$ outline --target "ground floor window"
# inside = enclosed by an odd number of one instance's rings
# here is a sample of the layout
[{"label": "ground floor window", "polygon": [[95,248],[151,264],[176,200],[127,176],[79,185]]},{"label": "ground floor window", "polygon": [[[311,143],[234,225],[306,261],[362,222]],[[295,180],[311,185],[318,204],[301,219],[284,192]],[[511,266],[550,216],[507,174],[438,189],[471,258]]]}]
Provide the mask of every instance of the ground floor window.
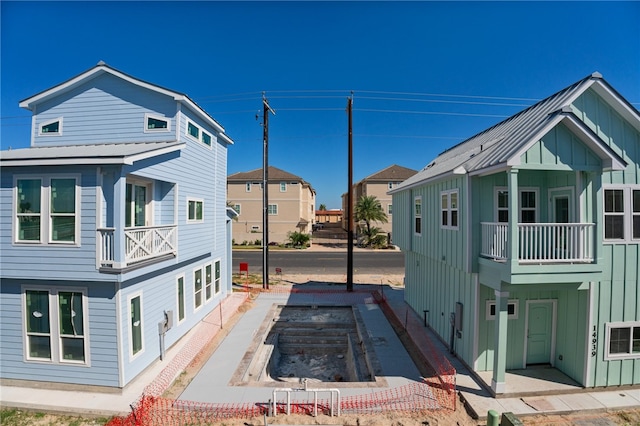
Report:
[{"label": "ground floor window", "polygon": [[606,324],[606,337],[605,360],[640,358],[640,322],[613,322]]},{"label": "ground floor window", "polygon": [[130,353],[132,357],[143,351],[143,333],[142,310],[142,295],[139,294],[129,299],[130,317],[130,335],[131,339],[130,344]]},{"label": "ground floor window", "polygon": [[25,320],[25,337],[26,347],[25,356],[28,361],[44,361],[56,363],[72,363],[87,364],[87,341],[85,332],[87,316],[86,307],[86,290],[60,288],[48,289],[26,288],[23,293]]},{"label": "ground floor window", "polygon": [[221,264],[220,260],[219,260],[215,262],[215,286],[214,290],[217,295],[220,292],[221,288],[221,272],[220,268]]}]

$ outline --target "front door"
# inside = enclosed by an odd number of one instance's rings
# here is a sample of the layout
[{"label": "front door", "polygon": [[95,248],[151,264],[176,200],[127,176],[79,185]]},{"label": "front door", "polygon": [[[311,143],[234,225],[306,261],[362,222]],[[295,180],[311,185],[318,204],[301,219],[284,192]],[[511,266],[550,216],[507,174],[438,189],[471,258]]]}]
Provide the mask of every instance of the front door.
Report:
[{"label": "front door", "polygon": [[552,363],[554,320],[554,301],[527,301],[527,317],[526,356],[526,365],[539,364],[547,364]]}]

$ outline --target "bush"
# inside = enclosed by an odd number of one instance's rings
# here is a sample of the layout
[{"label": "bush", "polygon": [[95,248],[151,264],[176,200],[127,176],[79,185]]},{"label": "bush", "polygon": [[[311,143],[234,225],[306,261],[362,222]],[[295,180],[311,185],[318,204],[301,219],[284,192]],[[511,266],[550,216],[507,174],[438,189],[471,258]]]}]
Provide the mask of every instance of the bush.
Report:
[{"label": "bush", "polygon": [[307,244],[310,240],[310,235],[299,232],[295,231],[297,232],[289,232],[287,235],[288,239],[293,247],[297,247],[306,246]]}]

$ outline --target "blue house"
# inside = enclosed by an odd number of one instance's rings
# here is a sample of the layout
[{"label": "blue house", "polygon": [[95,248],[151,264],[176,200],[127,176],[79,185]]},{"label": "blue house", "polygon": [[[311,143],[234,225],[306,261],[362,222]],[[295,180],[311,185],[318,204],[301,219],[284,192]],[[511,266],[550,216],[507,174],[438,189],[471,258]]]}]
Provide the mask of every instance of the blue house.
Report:
[{"label": "blue house", "polygon": [[21,101],[20,106],[33,112],[30,148],[1,151],[0,209],[0,335],[0,377],[4,382],[27,385],[31,382],[123,388],[216,307],[231,290],[231,225],[226,206],[227,147],[233,143],[220,124],[186,95],[138,79],[101,63],[63,83]]},{"label": "blue house", "polygon": [[528,376],[550,367],[584,388],[640,384],[640,113],[596,72],[511,117],[441,153],[421,171],[393,190],[394,241],[405,253],[406,301],[471,369],[486,379],[494,394],[509,393],[506,371],[529,369]]}]

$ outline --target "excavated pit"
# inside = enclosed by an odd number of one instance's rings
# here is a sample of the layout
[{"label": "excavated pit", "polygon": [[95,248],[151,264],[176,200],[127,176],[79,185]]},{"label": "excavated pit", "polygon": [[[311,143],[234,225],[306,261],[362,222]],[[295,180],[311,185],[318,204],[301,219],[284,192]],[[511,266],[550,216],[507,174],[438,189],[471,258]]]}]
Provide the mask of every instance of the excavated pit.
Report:
[{"label": "excavated pit", "polygon": [[375,355],[372,342],[357,308],[352,306],[286,305],[273,305],[257,333],[253,343],[246,353],[232,380],[232,385],[243,385],[273,387],[292,387],[296,384],[305,383],[314,387],[367,387],[386,386],[386,381],[376,375],[380,373],[380,367]]}]

